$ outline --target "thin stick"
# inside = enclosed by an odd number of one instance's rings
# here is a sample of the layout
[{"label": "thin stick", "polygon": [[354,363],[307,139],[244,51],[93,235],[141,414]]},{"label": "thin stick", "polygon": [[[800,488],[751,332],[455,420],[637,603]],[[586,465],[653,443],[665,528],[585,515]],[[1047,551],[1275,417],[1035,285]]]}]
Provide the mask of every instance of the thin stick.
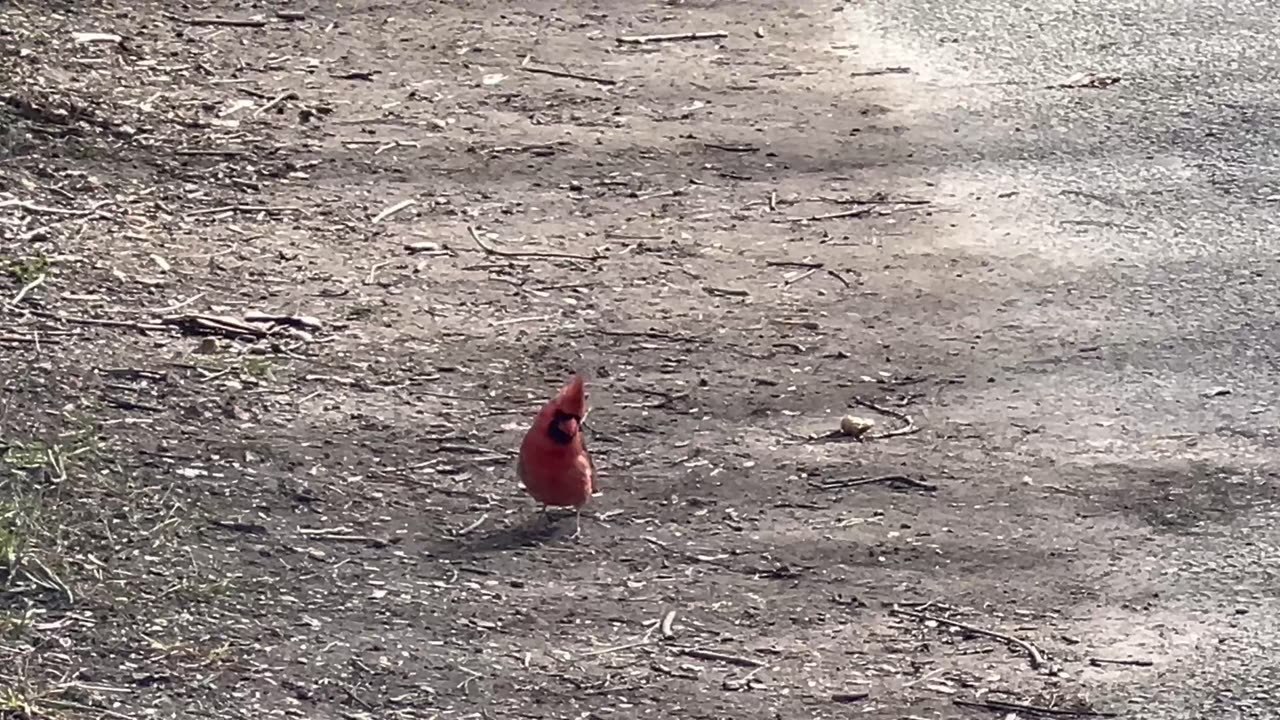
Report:
[{"label": "thin stick", "polygon": [[892,437],[912,434],[921,430],[910,416],[854,396],[850,401],[855,404],[894,418],[904,423],[903,427],[876,434],[868,434],[863,436],[864,440],[882,439]]},{"label": "thin stick", "polygon": [[74,210],[38,205],[33,203],[11,199],[11,200],[0,201],[0,208],[13,206],[35,214],[47,214],[74,217],[83,217],[92,215],[105,205],[115,202],[111,200],[96,203],[88,210]]},{"label": "thin stick", "polygon": [[723,653],[711,650],[696,648],[681,649],[681,653],[687,656],[707,660],[714,660],[744,667],[749,667],[756,668],[765,666],[768,663],[751,658]]},{"label": "thin stick", "polygon": [[582,653],[577,656],[579,659],[614,653],[645,646],[651,645],[653,641],[649,640],[641,640],[621,645],[609,647]]},{"label": "thin stick", "polygon": [[703,343],[707,341],[700,338],[688,337],[670,334],[655,330],[635,331],[600,329],[594,331],[602,335],[616,337],[643,338],[682,343]]},{"label": "thin stick", "polygon": [[588,256],[568,253],[533,251],[510,251],[497,248],[485,243],[473,226],[468,225],[466,229],[475,243],[487,254],[502,257],[554,258],[571,259],[589,261],[598,261],[604,259],[599,255]]},{"label": "thin stick", "polygon": [[277,95],[267,103],[254,111],[254,116],[259,116],[289,99],[294,99],[298,96],[293,91],[286,91]]},{"label": "thin stick", "polygon": [[1118,717],[1117,713],[1101,711],[1085,710],[1067,710],[1043,707],[1011,702],[999,701],[972,701],[954,698],[953,703],[959,706],[986,709],[1001,712],[1019,712],[1058,717]]},{"label": "thin stick", "polygon": [[172,151],[174,155],[182,157],[201,157],[205,156],[216,157],[237,157],[249,154],[245,151],[228,149],[178,149]]},{"label": "thin stick", "polygon": [[184,213],[188,217],[209,214],[215,214],[225,212],[264,212],[271,213],[294,212],[302,212],[303,208],[291,206],[270,206],[248,205],[226,205],[217,207],[198,209]]},{"label": "thin stick", "polygon": [[1033,669],[1040,669],[1048,664],[1046,659],[1042,653],[1034,644],[1016,637],[981,628],[960,622],[928,614],[893,608],[889,613],[921,621],[930,621],[964,630],[971,633],[994,639],[1019,648],[1027,654],[1031,665]]},{"label": "thin stick", "polygon": [[707,285],[703,285],[703,290],[709,294],[732,297],[750,297],[750,292],[746,290],[735,288],[725,288]]},{"label": "thin stick", "polygon": [[851,73],[851,77],[864,77],[891,74],[910,74],[910,68],[904,67],[887,67],[883,68],[863,71],[856,71]]},{"label": "thin stick", "polygon": [[9,304],[13,307],[18,306],[27,295],[31,291],[43,284],[46,279],[46,275],[42,274],[22,287]]},{"label": "thin stick", "polygon": [[773,267],[790,267],[812,269],[821,269],[825,267],[825,263],[819,262],[792,261],[786,260],[773,260],[766,262],[766,266]]},{"label": "thin stick", "polygon": [[268,24],[266,20],[256,19],[241,19],[210,17],[199,17],[195,18],[177,18],[187,24],[195,26],[215,26],[238,27],[264,27]]},{"label": "thin stick", "polygon": [[796,276],[784,281],[784,286],[788,286],[801,281],[813,275],[819,271],[816,268],[807,270]]},{"label": "thin stick", "polygon": [[534,316],[511,318],[499,321],[496,321],[491,324],[492,327],[499,327],[516,324],[520,324],[530,322],[538,322],[550,319],[555,315],[539,315]]},{"label": "thin stick", "polygon": [[841,489],[879,483],[899,483],[923,490],[934,491],[938,489],[935,485],[900,474],[888,474],[879,476],[854,478],[828,481],[817,481],[810,483],[813,487],[825,490]]},{"label": "thin stick", "polygon": [[830,275],[836,279],[847,289],[851,288],[850,283],[840,274],[836,271],[828,268],[824,268],[825,272]]},{"label": "thin stick", "polygon": [[850,204],[865,205],[895,205],[920,206],[933,204],[931,200],[917,199],[893,199],[877,194],[869,197],[845,197],[841,198],[835,197],[821,197],[816,200],[846,205]]},{"label": "thin stick", "polygon": [[176,311],[200,299],[205,296],[205,292],[200,292],[185,300],[180,301],[165,307],[148,311],[157,314],[168,314]]},{"label": "thin stick", "polygon": [[525,72],[579,80],[610,86],[618,84],[618,81],[613,79],[544,67],[526,65],[518,68]]},{"label": "thin stick", "polygon": [[728,690],[736,690],[748,688],[752,680],[756,675],[765,670],[767,666],[762,665],[751,670],[741,677],[737,678],[726,678],[722,683],[722,687]]},{"label": "thin stick", "polygon": [[382,547],[392,544],[392,540],[373,536],[361,535],[353,535],[337,533],[301,533],[312,539],[333,541],[340,542],[353,542],[366,543],[375,546]]},{"label": "thin stick", "polygon": [[488,519],[488,513],[483,513],[477,520],[456,532],[454,536],[463,536],[473,531],[482,525]]},{"label": "thin stick", "polygon": [[619,36],[616,41],[621,44],[641,44],[661,42],[684,41],[727,38],[730,33],[722,31],[697,32],[632,36]]},{"label": "thin stick", "polygon": [[60,342],[59,340],[51,338],[42,338],[37,335],[29,336],[14,335],[4,334],[0,334],[0,343],[7,342],[29,344],[40,344],[44,343],[53,344]]},{"label": "thin stick", "polygon": [[417,203],[415,199],[405,199],[383,210],[372,219],[371,224],[377,224],[399,212]]},{"label": "thin stick", "polygon": [[169,329],[166,325],[151,323],[144,323],[128,321],[62,315],[51,312],[31,309],[27,311],[37,316],[61,321],[70,324],[111,327],[125,327],[145,331],[161,331]]},{"label": "thin stick", "polygon": [[810,222],[846,218],[861,217],[870,214],[874,209],[874,207],[864,207],[858,209],[808,216],[788,217],[784,219],[789,222]]},{"label": "thin stick", "polygon": [[1090,657],[1089,662],[1093,666],[1110,665],[1137,666],[1142,667],[1150,667],[1154,665],[1153,660],[1139,659],[1112,659],[1096,657]]}]

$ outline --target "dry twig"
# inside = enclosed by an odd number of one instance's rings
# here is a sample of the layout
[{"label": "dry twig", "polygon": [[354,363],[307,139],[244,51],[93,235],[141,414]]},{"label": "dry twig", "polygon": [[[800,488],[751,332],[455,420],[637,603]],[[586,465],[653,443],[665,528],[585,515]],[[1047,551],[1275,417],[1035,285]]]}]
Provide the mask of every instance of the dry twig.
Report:
[{"label": "dry twig", "polygon": [[684,648],[679,651],[686,656],[707,660],[719,661],[743,667],[750,667],[755,668],[764,667],[768,663],[752,658],[724,653],[700,648]]},{"label": "dry twig", "polygon": [[70,324],[94,326],[131,328],[142,331],[162,331],[167,329],[166,325],[161,324],[86,317],[68,316],[46,311],[30,309],[26,311],[36,316],[56,320]]},{"label": "dry twig", "polygon": [[417,203],[415,199],[404,199],[386,208],[380,212],[372,219],[371,224],[375,225]]},{"label": "dry twig", "polygon": [[836,271],[826,267],[826,263],[818,262],[790,261],[781,260],[783,261],[767,261],[766,265],[770,267],[789,267],[806,269],[810,271],[793,278],[784,282],[784,285],[792,284],[810,276],[813,272],[822,271],[833,277],[838,281],[846,288],[851,288],[849,281]]},{"label": "dry twig", "polygon": [[480,527],[489,517],[488,513],[483,513],[477,520],[460,529],[453,534],[457,537],[460,537],[466,535]]},{"label": "dry twig", "polygon": [[354,542],[367,544],[374,547],[384,547],[392,544],[398,541],[398,538],[385,538],[363,535],[336,533],[310,532],[300,531],[300,534],[312,539],[333,541],[338,542]]},{"label": "dry twig", "polygon": [[879,483],[899,483],[915,488],[928,491],[936,491],[938,486],[901,474],[888,474],[877,476],[824,481],[813,481],[809,484],[817,489],[828,490],[841,489]]},{"label": "dry twig", "polygon": [[985,709],[1005,713],[1022,713],[1036,715],[1056,717],[1118,717],[1117,713],[1101,711],[1085,710],[1070,710],[1044,707],[1012,702],[992,700],[984,701],[975,701],[960,699],[956,699],[952,702],[959,706]]},{"label": "dry twig", "polygon": [[467,230],[474,242],[487,254],[500,257],[523,258],[570,259],[588,261],[598,261],[603,259],[600,255],[587,256],[577,254],[541,251],[509,251],[494,247],[486,243],[473,226],[468,225]]},{"label": "dry twig", "polygon": [[238,212],[253,213],[257,212],[268,213],[303,212],[303,208],[290,206],[232,205],[225,205],[217,207],[198,209],[184,213],[187,217],[228,212]]},{"label": "dry twig", "polygon": [[525,72],[578,80],[610,86],[618,84],[618,80],[574,72],[545,67],[529,65],[521,65],[519,69]]},{"label": "dry twig", "polygon": [[259,116],[284,102],[288,100],[298,98],[297,94],[292,91],[286,91],[277,95],[264,105],[253,112],[254,116]]},{"label": "dry twig", "polygon": [[619,36],[616,41],[621,44],[644,44],[662,42],[685,41],[728,38],[729,33],[722,31],[705,31],[697,32],[632,36]]},{"label": "dry twig", "polygon": [[816,215],[810,216],[796,216],[784,218],[788,222],[812,222],[836,219],[862,217],[870,214],[874,209],[874,207],[865,207],[856,209]]},{"label": "dry twig", "polygon": [[101,201],[96,203],[88,210],[77,210],[43,206],[24,201],[11,199],[0,201],[0,208],[9,207],[16,207],[33,214],[43,214],[73,217],[85,217],[95,214],[101,207],[113,203],[114,200]]},{"label": "dry twig", "polygon": [[914,422],[911,416],[879,405],[858,397],[854,397],[850,400],[855,404],[894,418],[904,423],[903,427],[885,431],[881,433],[864,435],[863,439],[867,440],[882,439],[916,433],[921,429]]},{"label": "dry twig", "polygon": [[730,297],[750,297],[750,292],[743,289],[718,287],[716,286],[704,285],[703,290],[709,294],[714,295]]},{"label": "dry twig", "polygon": [[1048,665],[1047,661],[1043,654],[1034,644],[1016,637],[981,628],[968,624],[928,614],[895,608],[891,609],[889,613],[925,622],[931,622],[956,628],[978,635],[1001,641],[1008,645],[1017,647],[1026,653],[1033,669],[1039,669]]},{"label": "dry twig", "polygon": [[242,27],[255,28],[267,26],[267,21],[262,19],[244,19],[213,17],[205,17],[185,18],[170,16],[174,19],[192,26],[211,26],[234,27]]},{"label": "dry twig", "polygon": [[27,336],[4,334],[0,334],[0,343],[37,344],[55,344],[61,341],[54,338],[45,338],[38,335]]},{"label": "dry twig", "polygon": [[192,313],[179,315],[168,316],[161,319],[161,324],[177,327],[187,332],[195,334],[218,334],[233,337],[249,336],[259,338],[267,336],[269,332],[264,328],[253,325],[230,316],[210,315]]},{"label": "dry twig", "polygon": [[593,657],[647,646],[653,644],[652,640],[645,639],[628,643],[621,645],[608,647],[582,653],[577,656],[579,659],[589,657]]},{"label": "dry twig", "polygon": [[22,287],[10,302],[10,306],[17,307],[30,292],[44,283],[46,279],[46,274],[41,274],[33,280]]},{"label": "dry twig", "polygon": [[1146,659],[1112,659],[1096,657],[1090,657],[1089,662],[1092,666],[1113,665],[1147,667],[1154,666],[1154,661]]}]

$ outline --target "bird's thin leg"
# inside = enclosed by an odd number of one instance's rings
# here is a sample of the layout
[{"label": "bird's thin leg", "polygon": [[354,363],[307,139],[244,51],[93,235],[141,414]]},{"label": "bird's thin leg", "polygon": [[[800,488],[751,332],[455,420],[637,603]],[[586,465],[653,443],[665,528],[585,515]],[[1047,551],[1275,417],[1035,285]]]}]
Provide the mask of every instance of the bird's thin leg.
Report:
[{"label": "bird's thin leg", "polygon": [[570,537],[570,539],[576,539],[580,537],[581,533],[581,508],[575,508],[575,532]]}]

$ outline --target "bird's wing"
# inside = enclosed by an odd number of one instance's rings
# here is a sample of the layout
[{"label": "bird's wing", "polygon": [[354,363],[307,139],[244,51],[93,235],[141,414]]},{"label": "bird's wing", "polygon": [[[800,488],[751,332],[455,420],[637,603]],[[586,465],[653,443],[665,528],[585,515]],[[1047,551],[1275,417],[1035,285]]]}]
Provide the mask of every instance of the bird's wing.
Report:
[{"label": "bird's wing", "polygon": [[591,455],[587,450],[584,441],[583,448],[583,453],[586,458],[589,469],[590,477],[590,493],[594,494],[598,491],[597,474]]}]

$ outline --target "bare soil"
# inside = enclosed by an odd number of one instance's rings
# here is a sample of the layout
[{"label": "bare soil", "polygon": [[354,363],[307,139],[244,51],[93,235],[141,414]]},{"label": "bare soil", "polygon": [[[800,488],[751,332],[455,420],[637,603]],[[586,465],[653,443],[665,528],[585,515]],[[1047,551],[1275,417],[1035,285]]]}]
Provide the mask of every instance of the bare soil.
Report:
[{"label": "bare soil", "polygon": [[[1092,638],[1071,637],[1063,606],[1100,600],[1099,567],[1072,558],[1105,557],[1142,498],[1081,499],[1063,488],[1014,497],[1007,489],[1045,459],[1006,450],[1034,429],[946,421],[949,394],[980,395],[992,379],[955,358],[975,350],[922,327],[920,319],[969,301],[929,287],[928,279],[981,271],[970,260],[927,251],[930,233],[959,212],[918,187],[887,183],[886,165],[910,161],[891,108],[865,79],[881,65],[831,40],[839,3],[763,2],[314,2],[282,18],[269,3],[13,3],[0,8],[0,302],[0,361],[4,362],[0,484],[0,696],[0,717],[609,718],[991,717],[993,709],[954,706],[955,699],[1077,708],[1104,702],[1113,674],[1088,665]],[[576,542],[563,515],[546,522],[513,479],[513,450],[534,410],[576,370],[591,377],[590,439],[603,486]],[[1042,529],[1087,506],[1097,547],[1067,547]],[[826,437],[849,412],[878,421],[865,441]],[[626,44],[620,36],[708,31],[723,37]],[[910,478],[833,487],[821,483],[897,474]],[[1010,637],[988,636],[928,619],[945,618]],[[245,25],[203,24],[204,18],[263,20]],[[1042,666],[1012,637],[1036,644]]]}]

